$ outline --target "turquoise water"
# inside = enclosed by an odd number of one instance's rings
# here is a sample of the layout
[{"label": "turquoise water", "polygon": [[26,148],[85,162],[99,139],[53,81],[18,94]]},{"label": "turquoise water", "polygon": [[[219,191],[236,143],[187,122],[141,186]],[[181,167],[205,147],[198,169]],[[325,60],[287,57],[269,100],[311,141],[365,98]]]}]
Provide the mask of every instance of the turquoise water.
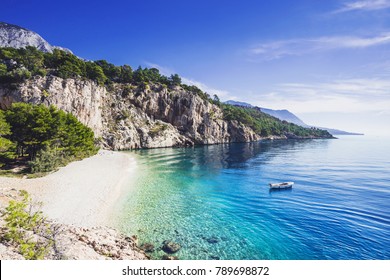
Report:
[{"label": "turquoise water", "polygon": [[[362,136],[346,136],[339,139],[321,140],[270,141],[266,142],[207,146],[192,148],[168,148],[131,152],[137,159],[139,167],[136,184],[124,202],[120,227],[125,233],[137,235],[141,243],[146,242],[154,244],[156,249],[152,256],[159,259],[164,253],[159,248],[164,240],[171,240],[182,245],[181,250],[175,254],[181,259],[363,259],[390,259],[390,141]],[[268,182],[295,181],[294,189],[270,192]]]}]

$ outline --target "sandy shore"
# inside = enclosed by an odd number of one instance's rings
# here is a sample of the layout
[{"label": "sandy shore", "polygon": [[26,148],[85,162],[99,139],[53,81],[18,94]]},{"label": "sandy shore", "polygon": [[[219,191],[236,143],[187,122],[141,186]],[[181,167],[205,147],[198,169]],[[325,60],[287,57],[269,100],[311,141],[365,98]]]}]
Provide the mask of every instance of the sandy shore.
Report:
[{"label": "sandy shore", "polygon": [[84,227],[103,226],[112,226],[112,213],[118,200],[130,185],[131,178],[135,175],[136,165],[135,159],[124,153],[108,151],[100,151],[97,155],[83,160],[71,163],[58,171],[42,178],[32,179],[18,179],[14,178],[0,177],[0,188],[6,188],[25,189],[31,194],[34,200],[43,202],[42,210],[46,216],[61,223]]}]

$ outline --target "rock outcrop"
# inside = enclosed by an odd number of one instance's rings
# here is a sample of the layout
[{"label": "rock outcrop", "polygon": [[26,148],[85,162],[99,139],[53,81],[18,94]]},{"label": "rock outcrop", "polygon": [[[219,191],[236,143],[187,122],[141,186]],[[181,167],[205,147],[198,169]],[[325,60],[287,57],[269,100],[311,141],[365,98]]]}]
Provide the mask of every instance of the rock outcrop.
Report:
[{"label": "rock outcrop", "polygon": [[5,47],[19,48],[23,48],[29,46],[35,47],[39,50],[45,52],[52,52],[55,48],[60,49],[68,52],[72,52],[65,48],[53,46],[51,45],[38,34],[30,30],[21,27],[16,25],[0,22],[0,46]]},{"label": "rock outcrop", "polygon": [[[48,250],[45,259],[89,260],[107,260],[111,259],[122,260],[145,260],[149,259],[145,252],[138,248],[135,240],[120,233],[114,229],[106,227],[83,228],[62,224],[56,224],[48,221],[49,225],[55,227],[58,233],[55,237],[55,245]],[[0,240],[0,259],[13,260],[23,260],[24,258],[17,246],[11,242],[4,240]],[[45,238],[36,233],[30,232],[30,238],[35,239]],[[1,234],[7,229],[0,227]]]},{"label": "rock outcrop", "polygon": [[[137,242],[137,238],[127,236],[112,228],[102,226],[89,228],[84,228],[71,225],[58,223],[45,218],[43,224],[44,231],[34,230],[26,231],[25,233],[29,240],[36,242],[42,241],[41,244],[50,244],[47,249],[43,259],[52,260],[58,259],[79,260],[115,260],[119,259],[124,260],[145,260],[149,259],[145,251],[139,248]],[[6,225],[4,217],[5,210],[11,200],[18,201],[21,199],[16,189],[8,187],[2,187],[0,190],[0,260],[21,260],[25,259],[18,244],[4,237],[9,230]],[[50,243],[46,241],[50,239]],[[50,233],[47,232],[50,228]]]},{"label": "rock outcrop", "polygon": [[45,77],[35,77],[17,85],[6,85],[0,86],[0,108],[5,109],[10,107],[13,102],[26,102],[36,104],[54,105],[67,112],[71,112],[83,123],[93,129],[95,136],[101,138],[103,147],[119,150],[123,149],[168,147],[177,146],[191,146],[195,144],[212,144],[234,142],[246,142],[259,140],[260,136],[250,128],[236,121],[229,121],[223,120],[223,113],[219,107],[180,87],[170,88],[159,85],[140,86],[115,84],[107,88],[89,80],[77,79],[64,79],[50,75]]}]

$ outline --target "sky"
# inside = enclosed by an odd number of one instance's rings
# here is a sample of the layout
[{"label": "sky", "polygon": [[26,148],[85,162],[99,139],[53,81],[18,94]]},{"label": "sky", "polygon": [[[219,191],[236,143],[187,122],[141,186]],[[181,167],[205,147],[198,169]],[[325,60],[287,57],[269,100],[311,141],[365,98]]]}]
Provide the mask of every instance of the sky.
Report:
[{"label": "sky", "polygon": [[38,33],[51,44],[69,48],[78,56],[91,60],[104,59],[117,65],[129,64],[133,67],[157,67],[165,76],[177,72],[185,83],[194,84],[210,94],[216,94],[224,101],[231,99],[250,103],[257,106],[274,109],[288,109],[308,124],[376,135],[390,134],[390,0],[237,0],[182,0],[74,1],[27,1],[1,0],[0,20],[27,28]]}]

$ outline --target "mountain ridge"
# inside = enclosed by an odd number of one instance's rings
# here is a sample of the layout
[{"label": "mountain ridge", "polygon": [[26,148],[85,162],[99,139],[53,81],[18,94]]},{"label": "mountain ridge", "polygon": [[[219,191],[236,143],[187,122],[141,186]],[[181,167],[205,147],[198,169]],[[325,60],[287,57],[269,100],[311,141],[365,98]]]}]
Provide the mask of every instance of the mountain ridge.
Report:
[{"label": "mountain ridge", "polygon": [[0,46],[5,47],[20,48],[24,48],[28,46],[34,47],[41,51],[46,52],[53,52],[54,49],[59,49],[68,52],[73,53],[69,49],[57,46],[54,46],[50,44],[42,37],[37,33],[28,29],[14,24],[10,24],[5,22],[0,22]]},{"label": "mountain ridge", "polygon": [[[250,142],[268,138],[294,139],[311,138],[333,138],[328,132],[315,129],[307,129],[281,122],[268,115],[254,111],[248,112],[224,105],[195,86],[189,86],[181,83],[181,78],[176,74],[167,77],[160,74],[158,69],[154,68],[149,69],[140,67],[135,71],[129,65],[116,66],[104,60],[92,61],[83,60],[72,54],[54,49],[52,53],[47,49],[41,51],[34,48],[10,48],[9,42],[3,46],[2,40],[0,46],[9,48],[0,49],[0,109],[7,110],[15,101],[35,104],[54,105],[60,109],[73,114],[84,124],[91,128],[100,140],[102,146],[117,150],[140,148],[150,148],[201,145],[236,142]],[[3,24],[3,29],[12,30],[11,39],[19,34],[24,38],[42,38],[34,32],[24,34],[26,30],[13,25]],[[19,40],[17,46],[23,47],[31,46],[31,40]]]},{"label": "mountain ridge", "polygon": [[224,103],[229,104],[235,106],[246,107],[251,108],[255,108],[261,111],[279,119],[283,121],[287,121],[306,128],[315,127],[321,129],[326,130],[333,135],[365,135],[361,133],[349,132],[337,129],[330,128],[320,127],[313,125],[309,125],[304,122],[297,116],[288,110],[284,109],[277,110],[266,108],[254,106],[254,105],[244,102],[232,100],[229,100]]}]

